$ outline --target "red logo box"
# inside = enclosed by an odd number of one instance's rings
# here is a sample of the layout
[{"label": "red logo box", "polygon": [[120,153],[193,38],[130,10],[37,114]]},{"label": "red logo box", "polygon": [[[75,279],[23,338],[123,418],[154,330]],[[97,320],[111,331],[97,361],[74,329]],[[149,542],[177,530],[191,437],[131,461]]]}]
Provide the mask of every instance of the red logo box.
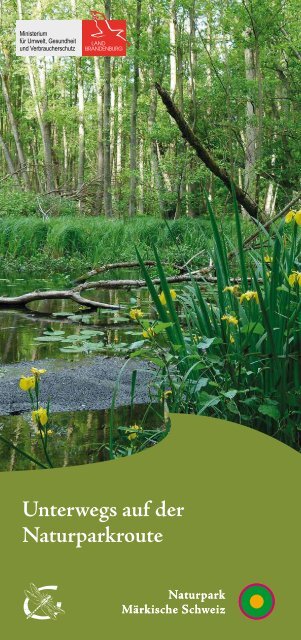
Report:
[{"label": "red logo box", "polygon": [[99,19],[96,15],[94,20],[82,20],[82,56],[110,56],[114,57],[119,56],[126,56],[126,48],[129,44],[126,39],[126,20],[111,20]]}]

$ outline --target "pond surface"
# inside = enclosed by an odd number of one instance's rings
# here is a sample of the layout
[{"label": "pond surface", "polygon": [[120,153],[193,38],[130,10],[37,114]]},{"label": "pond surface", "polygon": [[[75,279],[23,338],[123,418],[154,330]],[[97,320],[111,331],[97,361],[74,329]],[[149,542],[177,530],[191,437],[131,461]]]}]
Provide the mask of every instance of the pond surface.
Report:
[{"label": "pond surface", "polygon": [[[51,427],[52,433],[48,438],[48,450],[53,467],[62,467],[87,464],[109,460],[109,452],[108,447],[110,426],[110,410],[104,411],[81,411],[58,413],[52,415]],[[162,436],[162,418],[154,411],[146,415],[146,407],[142,405],[133,408],[132,414],[129,407],[116,408],[114,412],[114,425],[113,434],[116,451],[121,452],[125,455],[130,455],[142,442],[147,440],[147,446],[154,446]],[[0,417],[0,434],[33,457],[44,463],[45,459],[40,438],[32,423],[30,414],[25,414],[18,416],[10,416]],[[0,440],[0,471],[34,470],[38,467],[20,453]],[[143,425],[143,431],[137,440],[129,441],[126,431],[121,428],[134,424]]]},{"label": "pond surface", "polygon": [[[135,291],[123,290],[92,290],[84,294],[98,301],[116,305],[126,305],[126,309],[118,311],[101,310],[92,313],[69,300],[50,300],[31,303],[26,310],[0,309],[0,364],[5,364],[49,358],[60,358],[74,360],[93,352],[111,354],[121,352],[126,345],[139,339],[141,332],[134,323],[129,322],[127,315],[129,306],[141,306],[147,315],[151,313],[151,303],[148,291],[144,288]],[[75,285],[68,278],[55,276],[50,279],[22,279],[16,273],[9,278],[0,278],[0,296],[13,296],[37,290],[68,289]],[[101,274],[98,279],[140,278],[139,272],[134,270],[125,270]],[[100,334],[88,335],[87,330],[98,330]],[[50,335],[55,331],[61,334]]]}]

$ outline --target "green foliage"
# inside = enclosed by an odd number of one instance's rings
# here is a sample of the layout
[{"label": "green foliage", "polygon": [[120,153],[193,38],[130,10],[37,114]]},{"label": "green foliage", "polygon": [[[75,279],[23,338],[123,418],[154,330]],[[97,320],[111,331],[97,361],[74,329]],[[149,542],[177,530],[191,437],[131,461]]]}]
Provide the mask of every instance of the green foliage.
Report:
[{"label": "green foliage", "polygon": [[236,272],[226,255],[224,238],[209,202],[214,240],[212,252],[217,279],[217,288],[204,282],[204,287],[193,281],[175,301],[171,293],[160,258],[155,254],[161,289],[164,296],[158,294],[150,279],[142,258],[138,255],[157,314],[153,329],[159,321],[173,323],[164,328],[165,340],[152,330],[132,356],[149,358],[158,365],[158,392],[161,397],[168,390],[168,403],[171,411],[213,416],[238,422],[260,430],[282,440],[293,447],[299,448],[301,381],[300,365],[301,345],[301,275],[300,271],[301,239],[298,224],[294,221],[290,227],[283,222],[274,229],[274,239],[262,237],[261,249],[252,251],[247,262],[247,254],[242,249],[242,235],[239,219],[236,215],[237,256],[241,277],[235,285],[230,275]]},{"label": "green foliage", "polygon": [[34,192],[17,189],[12,182],[8,182],[0,190],[0,217],[15,216],[20,216],[29,217],[34,216],[43,217],[43,213],[51,217],[62,216],[74,216],[78,214],[78,207],[77,203],[69,199],[60,197],[55,195],[45,195],[39,196]]}]

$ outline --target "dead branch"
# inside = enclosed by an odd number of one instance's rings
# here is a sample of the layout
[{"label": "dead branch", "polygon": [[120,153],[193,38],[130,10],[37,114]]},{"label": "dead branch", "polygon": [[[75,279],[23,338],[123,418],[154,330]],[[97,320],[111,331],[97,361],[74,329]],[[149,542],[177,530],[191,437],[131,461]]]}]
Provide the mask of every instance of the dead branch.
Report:
[{"label": "dead branch", "polygon": [[[92,308],[99,308],[117,310],[121,309],[119,305],[115,305],[107,304],[85,298],[81,296],[79,290],[71,289],[72,290],[44,291],[36,291],[18,296],[12,297],[0,297],[0,306],[19,307],[23,307],[32,302],[41,300],[60,299],[68,299],[73,301],[80,305]],[[85,288],[94,288],[93,286]]]},{"label": "dead branch", "polygon": [[[139,261],[132,261],[130,262],[123,262],[109,263],[100,267],[97,267],[88,272],[84,275],[77,278],[75,281],[77,283],[85,282],[89,278],[101,273],[105,272],[109,270],[140,267]],[[155,266],[157,262],[149,260],[150,261],[145,261],[145,265],[150,266]]]},{"label": "dead branch", "polygon": [[258,206],[238,185],[234,183],[227,171],[218,165],[215,160],[199,139],[195,134],[174,102],[167,91],[157,82],[155,86],[168,112],[175,121],[182,134],[183,138],[194,148],[198,156],[211,172],[219,178],[231,193],[233,183],[233,185],[238,203],[244,208],[253,219],[257,219],[259,212]]}]

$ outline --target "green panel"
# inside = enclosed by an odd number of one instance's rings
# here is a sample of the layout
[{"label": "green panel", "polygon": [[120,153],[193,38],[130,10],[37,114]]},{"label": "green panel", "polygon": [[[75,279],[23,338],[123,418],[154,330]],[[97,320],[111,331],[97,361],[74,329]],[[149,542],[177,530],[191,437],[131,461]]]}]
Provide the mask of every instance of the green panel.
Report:
[{"label": "green panel", "polygon": [[[87,636],[135,639],[188,638],[262,640],[296,637],[299,626],[299,602],[300,562],[298,550],[298,536],[300,529],[300,495],[301,457],[294,450],[256,431],[220,420],[185,415],[172,417],[172,432],[162,443],[129,459],[45,471],[0,473],[1,526],[0,531],[1,567],[1,629],[3,638],[48,639],[65,640],[68,636],[79,640]],[[40,532],[105,532],[106,527],[115,532],[162,532],[162,543],[83,543],[80,549],[73,543],[23,542],[23,526],[33,531],[40,526]],[[28,500],[30,514],[35,500],[42,506],[63,506],[116,507],[120,515],[99,523],[99,517],[25,517],[22,500]],[[246,586],[255,583],[267,586],[275,595],[275,608],[268,618],[253,620],[243,615],[239,607],[239,595]],[[32,614],[36,601],[30,583],[38,586],[58,586],[57,592],[45,590],[45,599],[51,594],[54,605],[59,601],[65,613],[43,622],[24,614],[25,591],[31,590],[27,609]],[[165,499],[167,507],[185,507],[180,517],[155,517],[155,510]],[[147,517],[121,517],[122,507],[143,507],[151,499]],[[122,613],[122,605],[147,609],[150,613]],[[264,594],[265,606],[270,606],[269,593],[256,587],[248,596]],[[178,609],[177,613],[151,613],[152,606],[166,610]],[[207,594],[192,600],[189,594]],[[41,600],[43,591],[35,595]],[[243,606],[249,606],[247,596]]]}]

